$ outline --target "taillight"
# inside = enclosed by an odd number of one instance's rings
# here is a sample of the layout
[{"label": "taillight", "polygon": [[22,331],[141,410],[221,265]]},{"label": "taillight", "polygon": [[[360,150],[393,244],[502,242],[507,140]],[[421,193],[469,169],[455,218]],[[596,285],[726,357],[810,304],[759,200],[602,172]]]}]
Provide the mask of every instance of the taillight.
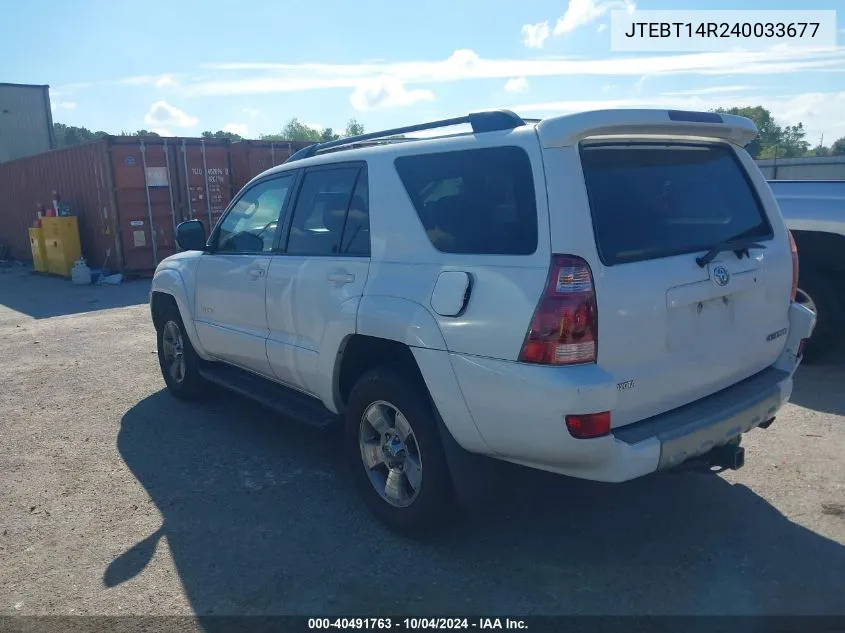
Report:
[{"label": "taillight", "polygon": [[539,364],[566,365],[596,362],[597,342],[597,312],[595,295],[591,271],[587,262],[578,257],[566,255],[553,255],[549,275],[543,294],[535,311],[519,356],[519,361]]},{"label": "taillight", "polygon": [[797,246],[791,231],[787,230],[789,236],[789,240],[792,260],[792,277],[791,296],[791,300],[795,302],[798,287],[799,271],[799,263]]},{"label": "taillight", "polygon": [[604,436],[609,434],[611,429],[610,418],[611,420],[610,412],[597,413],[577,415],[566,415],[565,420],[567,428],[572,436],[577,439],[586,439]]}]

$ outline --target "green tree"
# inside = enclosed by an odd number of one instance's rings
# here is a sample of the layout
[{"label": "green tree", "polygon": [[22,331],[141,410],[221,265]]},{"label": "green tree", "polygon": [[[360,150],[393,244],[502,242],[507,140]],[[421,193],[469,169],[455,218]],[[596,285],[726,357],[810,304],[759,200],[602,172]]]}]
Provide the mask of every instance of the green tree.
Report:
[{"label": "green tree", "polygon": [[71,126],[60,123],[54,123],[54,135],[56,147],[63,147],[75,145],[92,141],[107,136],[107,132],[99,131],[94,132],[84,127]]},{"label": "green tree", "polygon": [[752,141],[746,146],[746,150],[755,158],[759,158],[766,148],[778,146],[782,135],[782,130],[776,123],[769,110],[761,106],[743,107],[717,108],[714,112],[742,116],[751,119],[755,124],[758,130],[758,137]]},{"label": "green tree", "polygon": [[243,137],[235,133],[219,130],[215,132],[207,131],[202,132],[201,137],[209,139],[227,139],[231,141],[242,141]]},{"label": "green tree", "polygon": [[320,142],[326,142],[339,139],[339,135],[334,133],[333,129],[330,127],[326,127],[328,128],[323,129],[320,135]]},{"label": "green tree", "polygon": [[137,131],[133,134],[128,135],[131,136],[144,136],[159,137],[161,136],[157,133],[152,131],[144,130],[146,129],[142,129]]},{"label": "green tree", "polygon": [[287,122],[281,131],[281,135],[284,140],[319,142],[321,135],[320,131],[301,122],[298,118],[294,117]]},{"label": "green tree", "polygon": [[347,137],[360,135],[365,133],[365,129],[363,125],[356,120],[357,119],[351,118],[347,123],[343,136]]},{"label": "green tree", "polygon": [[845,135],[835,141],[830,148],[830,152],[832,155],[839,156],[845,155]]}]

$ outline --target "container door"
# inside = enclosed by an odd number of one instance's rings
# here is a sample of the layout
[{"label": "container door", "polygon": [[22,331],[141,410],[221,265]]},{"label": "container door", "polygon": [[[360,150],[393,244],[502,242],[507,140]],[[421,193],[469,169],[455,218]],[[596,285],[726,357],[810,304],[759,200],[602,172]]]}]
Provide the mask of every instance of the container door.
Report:
[{"label": "container door", "polygon": [[131,143],[117,142],[110,148],[113,168],[119,227],[126,270],[138,272],[152,270],[162,260],[178,251],[175,241],[175,227],[179,220],[175,211],[173,148],[165,142],[148,143],[134,139]]},{"label": "container door", "polygon": [[202,221],[209,234],[227,207],[231,199],[233,186],[230,165],[228,144],[219,145],[214,143],[202,141],[190,141],[183,139],[180,143],[178,151],[179,159],[180,197],[182,202],[180,206],[184,220],[195,219]]}]

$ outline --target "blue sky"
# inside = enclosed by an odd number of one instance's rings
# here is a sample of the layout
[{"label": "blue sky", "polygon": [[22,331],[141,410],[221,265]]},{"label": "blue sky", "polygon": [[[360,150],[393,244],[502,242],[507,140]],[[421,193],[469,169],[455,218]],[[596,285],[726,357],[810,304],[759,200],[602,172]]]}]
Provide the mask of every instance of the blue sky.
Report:
[{"label": "blue sky", "polygon": [[[803,121],[814,144],[823,132],[826,143],[845,134],[845,6],[841,0],[759,0],[731,1],[613,0],[427,0],[423,2],[237,0],[146,0],[142,2],[30,0],[7,3],[0,28],[0,81],[50,84],[54,121],[114,132],[144,128],[181,136],[226,128],[250,137],[278,131],[293,115],[310,124],[340,128],[354,116],[370,130],[497,107],[511,107],[528,118],[603,107],[671,107],[705,109],[718,106],[765,104],[783,124]],[[779,50],[763,53],[611,53],[609,9],[633,9],[839,9],[835,51]]]}]

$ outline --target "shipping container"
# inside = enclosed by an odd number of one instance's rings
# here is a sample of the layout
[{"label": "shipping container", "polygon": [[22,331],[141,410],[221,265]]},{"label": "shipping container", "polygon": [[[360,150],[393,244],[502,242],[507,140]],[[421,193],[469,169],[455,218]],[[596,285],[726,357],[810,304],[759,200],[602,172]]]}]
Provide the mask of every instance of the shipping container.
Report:
[{"label": "shipping container", "polygon": [[28,260],[31,253],[27,230],[34,222],[38,206],[50,206],[53,192],[57,192],[78,218],[83,254],[91,266],[139,274],[151,272],[162,259],[176,252],[175,227],[181,220],[201,219],[209,231],[225,210],[233,193],[228,141],[224,139],[200,139],[145,137],[108,137],[92,143],[65,148],[0,165],[0,241],[8,245],[13,257]]},{"label": "shipping container", "polygon": [[49,93],[49,86],[20,84],[0,83],[0,163],[2,163],[48,151],[54,147],[55,143]]},{"label": "shipping container", "polygon": [[253,178],[266,170],[283,163],[296,151],[313,143],[305,141],[274,141],[246,140],[237,142],[231,143],[231,160],[233,180],[236,190],[239,190]]}]

